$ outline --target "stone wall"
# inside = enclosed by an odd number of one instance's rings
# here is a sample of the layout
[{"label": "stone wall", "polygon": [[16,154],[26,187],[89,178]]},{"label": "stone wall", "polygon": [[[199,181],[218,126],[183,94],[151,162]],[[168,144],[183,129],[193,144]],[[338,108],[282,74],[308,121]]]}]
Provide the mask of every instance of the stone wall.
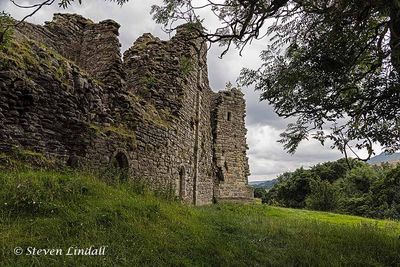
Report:
[{"label": "stone wall", "polygon": [[[16,146],[42,153],[49,157],[56,158],[65,164],[71,164],[75,166],[89,163],[107,166],[108,158],[118,149],[130,150],[131,144],[134,140],[134,132],[130,130],[128,126],[135,126],[135,117],[141,117],[143,113],[140,109],[140,105],[131,104],[128,97],[122,94],[114,95],[110,93],[108,88],[100,83],[72,62],[61,56],[58,52],[31,39],[17,31],[14,35],[14,39],[7,49],[1,52],[0,79],[0,98],[1,102],[0,115],[0,134],[1,152],[6,152]],[[125,112],[131,115],[123,122],[116,119],[121,117],[121,112],[111,104],[118,101],[120,107],[126,107]],[[98,146],[99,142],[106,145]]]},{"label": "stone wall", "polygon": [[243,93],[236,89],[224,91],[220,91],[214,98],[214,127],[213,131],[214,137],[214,147],[216,171],[216,184],[214,193],[216,198],[221,200],[242,199],[251,199],[253,196],[253,191],[248,185],[247,178],[249,174],[248,158],[246,156],[247,145],[246,142],[246,135],[247,131],[245,127],[245,102],[243,98]]},{"label": "stone wall", "polygon": [[[246,200],[251,192],[247,189],[248,164],[247,166],[244,120],[245,109],[243,95],[238,91],[213,93],[209,86],[206,59],[206,44],[194,36],[193,29],[197,25],[190,24],[179,27],[176,35],[170,41],[163,41],[149,34],[140,37],[121,59],[118,37],[118,24],[109,20],[96,23],[77,15],[56,14],[53,21],[41,26],[25,23],[23,27],[15,32],[13,41],[4,53],[0,68],[0,152],[7,152],[13,145],[43,153],[73,167],[89,165],[99,168],[112,164],[128,170],[132,177],[139,177],[155,188],[172,188],[183,201],[198,205],[211,203],[215,200],[233,198]],[[231,110],[232,121],[227,121],[225,117],[227,110]]]},{"label": "stone wall", "polygon": [[97,80],[109,85],[120,88],[122,87],[121,83],[124,73],[122,69],[122,62],[120,50],[120,43],[118,37],[119,24],[111,20],[107,20],[96,23],[79,15],[71,14],[54,14],[53,21],[47,22],[42,26],[25,23],[18,29],[27,36],[53,49],[63,56],[76,64]]},{"label": "stone wall", "polygon": [[[148,102],[161,112],[170,115],[167,119],[169,131],[167,135],[169,142],[165,154],[173,154],[168,166],[170,175],[176,188],[176,194],[186,201],[201,204],[212,203],[213,197],[213,177],[211,123],[210,113],[212,92],[208,84],[206,60],[206,46],[199,40],[190,35],[190,30],[187,26],[179,28],[177,34],[169,41],[163,41],[149,34],[144,35],[138,39],[130,49],[124,53],[124,68],[126,72],[126,87],[129,93],[136,95]],[[154,158],[151,154],[145,157]],[[159,150],[153,153],[160,154]],[[157,173],[155,175],[165,175]]]}]

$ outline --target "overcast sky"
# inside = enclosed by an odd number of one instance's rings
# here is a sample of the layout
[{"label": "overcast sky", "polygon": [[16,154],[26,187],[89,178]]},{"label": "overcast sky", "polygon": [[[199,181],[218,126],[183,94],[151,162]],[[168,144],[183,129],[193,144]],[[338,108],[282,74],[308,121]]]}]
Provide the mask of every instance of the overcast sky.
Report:
[{"label": "overcast sky", "polygon": [[[342,156],[339,152],[322,146],[316,141],[304,141],[293,156],[284,151],[281,144],[277,142],[279,135],[284,129],[288,122],[280,118],[274,113],[273,108],[265,102],[259,102],[259,93],[254,92],[252,88],[241,88],[245,95],[247,106],[246,124],[248,129],[247,140],[249,147],[248,155],[251,173],[250,181],[274,179],[278,174],[303,166],[308,167],[320,162],[335,160]],[[161,26],[156,24],[152,19],[150,12],[151,5],[161,3],[157,0],[133,0],[121,7],[115,4],[98,0],[83,0],[83,5],[73,4],[67,10],[59,9],[57,5],[43,8],[27,21],[38,24],[52,20],[53,13],[59,12],[78,13],[97,22],[107,19],[113,19],[121,25],[120,32],[120,41],[122,45],[122,52],[129,48],[138,37],[148,32],[165,40],[170,37],[162,31]],[[223,89],[228,81],[235,83],[242,67],[255,68],[260,65],[259,52],[265,48],[269,40],[265,39],[254,43],[245,49],[240,57],[238,51],[232,50],[220,60],[219,56],[222,50],[216,46],[212,47],[208,56],[209,77],[211,88],[215,91]],[[15,18],[20,20],[28,11],[13,6],[8,0],[0,0],[0,11],[4,10]],[[41,2],[39,0],[16,0],[16,2],[23,5]],[[216,22],[210,19],[206,22],[210,28]]]}]

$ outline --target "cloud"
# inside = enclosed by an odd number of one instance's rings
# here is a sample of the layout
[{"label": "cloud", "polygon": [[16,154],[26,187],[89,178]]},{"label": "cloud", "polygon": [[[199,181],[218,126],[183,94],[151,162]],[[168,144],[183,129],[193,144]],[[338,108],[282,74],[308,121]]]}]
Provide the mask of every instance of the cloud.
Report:
[{"label": "cloud", "polygon": [[271,179],[284,172],[288,171],[292,171],[302,166],[309,167],[316,164],[316,163],[335,160],[341,157],[341,155],[338,151],[330,149],[327,147],[322,147],[318,141],[314,140],[307,141],[300,144],[295,155],[289,154],[283,149],[281,144],[276,141],[280,139],[279,135],[283,130],[269,125],[252,125],[248,126],[248,134],[247,136],[249,147],[248,153],[251,163],[252,180],[262,179]]},{"label": "cloud", "polygon": [[[251,174],[250,180],[270,179],[281,173],[303,166],[309,166],[319,162],[337,159],[341,157],[340,153],[322,146],[316,141],[303,142],[295,155],[287,154],[283,149],[281,144],[277,143],[280,134],[285,128],[289,121],[281,119],[273,112],[273,107],[264,102],[259,102],[259,92],[254,92],[252,87],[242,89],[245,94],[247,106],[247,113],[246,122],[248,130],[249,158]],[[162,31],[162,27],[154,22],[150,13],[151,5],[163,2],[161,0],[139,1],[130,1],[122,7],[108,1],[90,0],[84,0],[82,6],[75,3],[65,10],[55,5],[44,8],[27,21],[38,24],[42,24],[52,19],[53,13],[76,13],[96,21],[108,19],[113,19],[121,25],[120,32],[120,39],[123,51],[129,48],[136,39],[144,33],[149,32],[163,39],[169,39],[168,35]],[[266,40],[254,42],[246,48],[241,57],[237,50],[231,49],[221,60],[219,57],[223,49],[214,44],[209,52],[208,59],[210,86],[216,91],[223,89],[228,81],[234,84],[242,68],[257,68],[261,63],[259,56],[260,51],[266,48]],[[26,15],[28,11],[14,6],[8,1],[0,0],[0,9],[10,13],[15,19],[20,19]],[[205,11],[201,14],[206,17],[206,27],[212,30],[217,21]],[[39,2],[30,0],[21,0],[17,3],[26,5]]]},{"label": "cloud", "polygon": [[[136,1],[130,1],[124,5],[122,7],[112,2],[95,0],[84,0],[81,6],[75,1],[66,9],[61,8],[56,4],[43,7],[40,11],[30,18],[28,20],[30,23],[41,24],[52,19],[54,13],[77,13],[83,16],[98,22],[99,21],[107,19],[112,19],[116,21],[121,25],[120,32],[120,43],[121,41],[123,51],[129,48],[138,37],[147,32],[150,32],[165,39],[169,37],[162,30],[161,26],[154,23],[150,14],[151,6],[163,2],[158,0]],[[10,13],[15,19],[21,19],[32,11],[23,9],[17,7],[8,1],[1,0],[2,1],[0,6],[5,12]],[[39,3],[39,0],[29,0],[21,1],[22,0],[16,2],[23,5]]]}]

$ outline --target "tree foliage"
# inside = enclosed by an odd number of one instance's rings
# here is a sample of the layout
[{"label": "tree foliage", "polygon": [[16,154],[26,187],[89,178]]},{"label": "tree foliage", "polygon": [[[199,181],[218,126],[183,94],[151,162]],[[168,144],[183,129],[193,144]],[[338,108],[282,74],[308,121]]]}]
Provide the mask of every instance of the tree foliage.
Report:
[{"label": "tree foliage", "polygon": [[335,210],[337,203],[337,193],[334,187],[328,180],[323,180],[318,179],[311,181],[310,188],[311,186],[311,193],[307,196],[306,201],[306,207],[315,210],[328,211]]},{"label": "tree foliage", "polygon": [[300,168],[292,173],[287,173],[282,177],[278,177],[278,183],[270,190],[266,196],[263,201],[264,202],[281,205],[281,206],[297,208],[304,208],[306,205],[306,197],[310,194],[311,190],[311,182],[319,178],[311,171]]},{"label": "tree foliage", "polygon": [[256,198],[265,199],[267,192],[268,191],[264,188],[255,188],[254,191],[254,197]]},{"label": "tree foliage", "polygon": [[201,6],[195,6],[191,0],[165,0],[163,6],[153,6],[154,18],[170,29],[173,22],[180,19],[202,21],[198,11],[208,7],[221,23],[219,28],[212,32],[206,31],[198,33],[208,40],[226,46],[224,53],[233,45],[242,50],[252,40],[270,36],[266,41],[266,48],[261,54],[263,64],[256,70],[243,69],[239,80],[242,85],[254,85],[261,93],[261,99],[273,105],[277,114],[285,118],[295,116],[296,122],[288,125],[280,140],[289,152],[294,152],[302,140],[312,137],[324,144],[328,140],[332,140],[332,147],[340,150],[347,156],[348,150],[365,149],[372,155],[372,143],[378,143],[390,151],[400,150],[400,87],[399,83],[400,63],[400,0],[323,0],[319,1],[307,0],[228,0],[216,2],[210,1]]},{"label": "tree foliage", "polygon": [[342,159],[334,162],[326,162],[315,166],[307,170],[300,168],[293,172],[284,174],[278,178],[278,183],[273,186],[267,193],[262,196],[263,203],[287,207],[339,212],[369,217],[380,218],[387,218],[400,219],[400,166],[394,167],[389,165],[375,166],[371,166],[362,162],[352,160],[354,165],[352,169],[348,168],[346,160]]}]

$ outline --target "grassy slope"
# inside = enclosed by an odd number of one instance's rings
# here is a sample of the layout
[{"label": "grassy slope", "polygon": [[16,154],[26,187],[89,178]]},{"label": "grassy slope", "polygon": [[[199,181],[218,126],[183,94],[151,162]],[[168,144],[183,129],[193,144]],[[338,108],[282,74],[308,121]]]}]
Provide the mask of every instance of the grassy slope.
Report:
[{"label": "grassy slope", "polygon": [[[68,172],[64,173],[32,171],[4,172],[0,172],[0,203],[1,207],[0,222],[0,258],[1,266],[86,266],[166,266],[183,266],[187,265],[206,266],[264,266],[268,265],[281,266],[303,265],[324,266],[396,266],[400,261],[400,223],[324,213],[271,207],[257,204],[225,204],[201,207],[190,207],[178,203],[157,199],[149,194],[143,195],[134,194],[128,185],[111,187],[90,175]],[[106,256],[13,256],[13,247],[60,248],[65,250],[71,246],[87,247],[107,245]]]}]

